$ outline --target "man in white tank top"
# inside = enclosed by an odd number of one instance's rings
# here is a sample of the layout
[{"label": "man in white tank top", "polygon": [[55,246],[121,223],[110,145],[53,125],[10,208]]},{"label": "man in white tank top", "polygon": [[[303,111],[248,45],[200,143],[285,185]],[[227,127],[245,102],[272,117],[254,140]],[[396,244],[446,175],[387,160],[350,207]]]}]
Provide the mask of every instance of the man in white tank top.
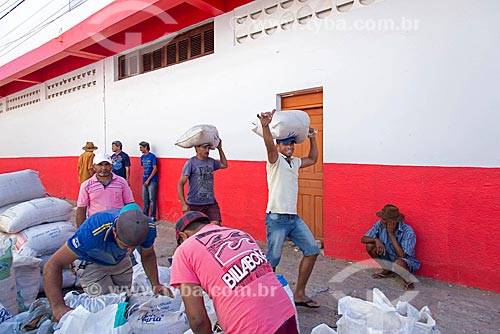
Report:
[{"label": "man in white tank top", "polygon": [[262,126],[264,142],[267,150],[268,160],[266,166],[269,195],[266,213],[266,230],[268,250],[266,256],[274,270],[280,262],[283,245],[286,238],[290,238],[303,253],[303,257],[300,263],[299,272],[294,298],[296,306],[301,306],[311,308],[316,308],[320,306],[318,302],[313,300],[305,294],[305,288],[319,253],[319,249],[311,232],[305,223],[297,214],[298,178],[298,170],[316,164],[318,157],[318,148],[315,136],[316,131],[311,128],[309,132],[310,148],[308,156],[301,158],[293,157],[295,138],[291,137],[274,142],[269,126],[275,111],[270,112],[264,112],[257,116],[260,120]]}]

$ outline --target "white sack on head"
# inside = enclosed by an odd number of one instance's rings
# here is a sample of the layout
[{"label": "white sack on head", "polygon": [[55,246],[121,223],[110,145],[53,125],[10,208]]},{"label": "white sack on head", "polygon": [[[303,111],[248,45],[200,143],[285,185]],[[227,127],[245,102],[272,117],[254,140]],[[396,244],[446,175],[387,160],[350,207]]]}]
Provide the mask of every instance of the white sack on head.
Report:
[{"label": "white sack on head", "polygon": [[[288,110],[284,111],[276,111],[269,126],[274,139],[283,139],[291,137],[295,137],[297,143],[302,143],[307,139],[310,125],[310,119],[308,114],[301,110]],[[252,123],[253,125],[252,131],[262,137],[263,135],[261,121],[258,119]]]},{"label": "white sack on head", "polygon": [[35,226],[45,222],[67,221],[71,216],[72,206],[66,201],[58,198],[50,197],[40,198],[21,203],[8,209],[0,215],[0,231],[11,233],[15,233],[32,226]]},{"label": "white sack on head", "polygon": [[213,150],[218,146],[220,142],[220,138],[216,127],[212,125],[203,124],[194,126],[188,130],[176,141],[175,145],[185,148],[190,148],[204,144],[210,144],[210,148]]},{"label": "white sack on head", "polygon": [[65,244],[70,237],[76,232],[77,228],[70,222],[56,222],[52,223],[47,223],[27,228],[13,235],[16,237],[15,247],[18,251],[18,253],[27,256],[34,256],[39,257],[55,253],[61,246]]},{"label": "white sack on head", "polygon": [[46,191],[42,184],[37,171],[29,170],[22,170],[22,171],[0,174],[0,208],[11,203],[27,201],[32,199],[44,197],[46,195]]}]

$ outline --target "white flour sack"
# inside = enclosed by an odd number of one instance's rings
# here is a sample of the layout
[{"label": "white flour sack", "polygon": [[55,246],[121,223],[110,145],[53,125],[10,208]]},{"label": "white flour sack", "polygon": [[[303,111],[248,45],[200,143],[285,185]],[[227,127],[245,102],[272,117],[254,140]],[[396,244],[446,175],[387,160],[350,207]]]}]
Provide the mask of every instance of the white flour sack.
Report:
[{"label": "white flour sack", "polygon": [[70,222],[56,222],[52,223],[47,223],[27,228],[15,234],[16,239],[15,246],[19,254],[26,256],[34,256],[39,257],[55,253],[76,231],[76,227]]},{"label": "white flour sack", "polygon": [[189,329],[188,319],[185,313],[179,311],[173,312],[150,309],[148,303],[141,305],[138,310],[129,316],[128,321],[134,333],[141,334],[156,334],[160,333],[165,334],[176,334],[183,333]]},{"label": "white flour sack", "polygon": [[5,239],[0,237],[0,302],[8,311],[12,315],[18,314],[17,297],[16,298],[17,293],[14,267],[12,265],[13,260],[12,255],[12,239]]},{"label": "white flour sack", "polygon": [[220,144],[220,140],[217,128],[215,126],[203,124],[194,126],[188,130],[176,141],[175,145],[185,148],[192,148],[192,147],[204,144],[210,144],[210,148],[213,150]]},{"label": "white flour sack", "polygon": [[[296,143],[301,143],[307,139],[310,125],[310,120],[309,116],[306,112],[299,110],[287,110],[285,111],[276,111],[270,124],[271,133],[274,139],[283,139],[291,137],[296,137]],[[252,131],[262,137],[262,127],[259,119],[258,119],[252,123],[253,125]]]},{"label": "white flour sack", "polygon": [[16,233],[26,228],[46,222],[67,221],[71,216],[72,205],[64,200],[52,197],[46,197],[44,198],[40,198],[21,203],[10,208],[3,212],[0,216],[0,231],[11,233]]},{"label": "white flour sack", "polygon": [[33,199],[42,197],[46,195],[46,191],[39,178],[38,172],[31,170],[24,170],[16,172],[0,174],[0,207],[4,206],[11,203],[27,201]]},{"label": "white flour sack", "polygon": [[36,299],[39,291],[40,277],[40,264],[42,260],[35,257],[18,255],[20,254],[14,252],[13,262],[13,266],[15,269],[15,275],[17,291],[17,296],[18,306],[21,311],[27,311],[29,307]]}]

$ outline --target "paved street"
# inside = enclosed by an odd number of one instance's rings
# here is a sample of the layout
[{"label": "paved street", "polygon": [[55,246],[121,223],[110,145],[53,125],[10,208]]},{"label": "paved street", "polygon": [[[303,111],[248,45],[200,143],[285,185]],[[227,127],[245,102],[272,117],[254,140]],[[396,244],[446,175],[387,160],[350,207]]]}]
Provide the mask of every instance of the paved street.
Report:
[{"label": "paved street", "polygon": [[[376,269],[326,257],[320,255],[308,286],[308,294],[323,305],[318,309],[299,308],[299,320],[302,334],[309,334],[312,328],[321,323],[325,323],[331,326],[335,326],[337,315],[337,299],[345,295],[366,299],[372,289],[377,287],[390,299],[395,303],[397,299],[408,300],[419,309],[425,305],[429,306],[442,334],[474,333],[489,334],[500,333],[500,294],[456,285],[425,278],[417,277],[420,281],[413,292],[405,294],[402,285],[402,281],[398,278],[391,278],[375,280],[370,277]],[[160,264],[167,266],[167,258],[171,255],[174,248],[174,224],[161,221],[158,224],[159,237],[155,245]],[[295,285],[298,265],[302,254],[289,242],[286,246],[282,260],[276,272],[284,275],[293,290]],[[261,243],[261,247],[265,250],[265,244]]]}]

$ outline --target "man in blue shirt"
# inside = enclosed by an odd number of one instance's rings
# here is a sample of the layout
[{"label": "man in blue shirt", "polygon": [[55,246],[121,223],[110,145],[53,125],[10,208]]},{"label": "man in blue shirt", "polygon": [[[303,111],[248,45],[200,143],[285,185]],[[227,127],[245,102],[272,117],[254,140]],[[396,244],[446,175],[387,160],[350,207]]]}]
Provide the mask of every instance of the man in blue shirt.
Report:
[{"label": "man in blue shirt", "polygon": [[376,279],[392,277],[397,273],[404,281],[404,289],[409,290],[414,290],[413,273],[420,268],[420,262],[416,259],[415,254],[416,235],[411,227],[403,222],[404,215],[400,213],[398,208],[392,204],[388,204],[380,211],[375,214],[381,218],[362,238],[361,242],[366,244],[366,249],[370,256],[380,264],[383,270],[371,276]]},{"label": "man in blue shirt", "polygon": [[129,292],[131,287],[133,270],[131,260],[128,254],[137,247],[141,246],[142,264],[153,288],[153,293],[173,296],[169,289],[159,283],[156,255],[153,244],[157,234],[155,224],[146,216],[141,213],[140,207],[136,204],[128,204],[121,210],[110,210],[99,212],[86,219],[73,236],[52,256],[44,267],[43,275],[45,292],[50,304],[53,314],[57,321],[67,312],[72,310],[64,304],[62,292],[62,269],[73,264],[80,282],[85,292],[91,295],[97,295],[111,293]]},{"label": "man in blue shirt", "polygon": [[139,144],[139,148],[142,154],[141,159],[141,166],[143,166],[144,171],[143,176],[143,180],[142,195],[144,206],[144,214],[149,216],[149,208],[151,204],[151,212],[150,217],[156,222],[157,197],[158,183],[158,174],[157,159],[155,155],[150,151],[150,146],[148,142],[143,141]]}]

